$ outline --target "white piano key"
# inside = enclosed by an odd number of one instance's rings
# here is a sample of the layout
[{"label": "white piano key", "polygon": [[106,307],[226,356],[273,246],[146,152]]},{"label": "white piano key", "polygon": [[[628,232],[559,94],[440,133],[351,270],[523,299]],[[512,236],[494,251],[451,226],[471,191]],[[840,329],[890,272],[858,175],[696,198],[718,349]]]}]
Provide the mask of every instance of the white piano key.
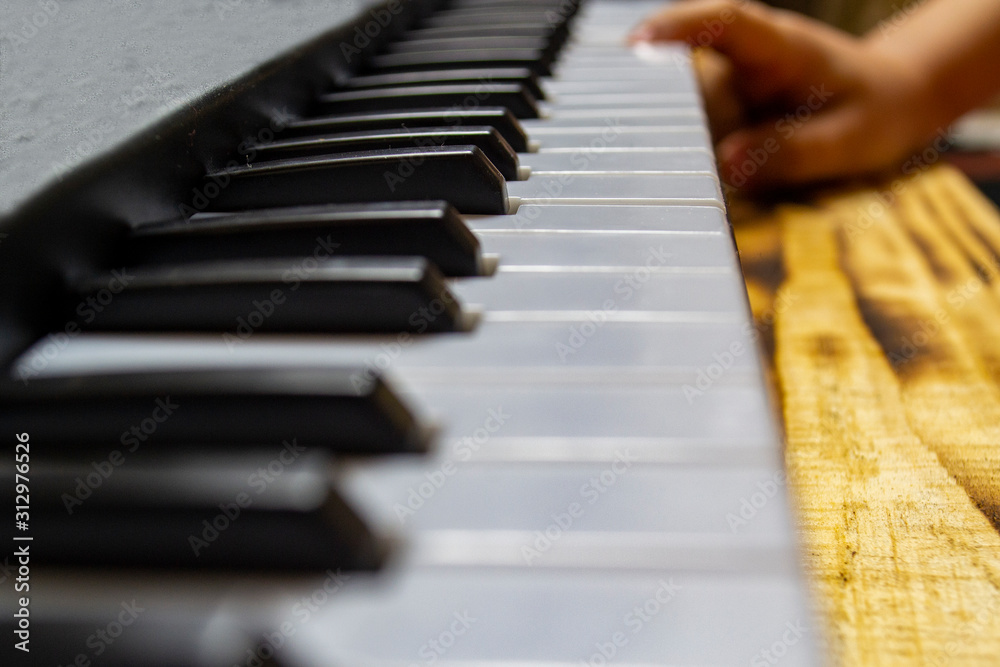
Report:
[{"label": "white piano key", "polygon": [[683,108],[665,108],[658,104],[646,107],[640,105],[627,109],[615,108],[605,105],[593,107],[547,107],[545,119],[527,119],[521,123],[529,136],[536,127],[550,127],[590,125],[596,122],[613,119],[615,123],[623,125],[668,126],[688,125],[701,128],[704,122],[703,114],[700,108],[694,106]]},{"label": "white piano key", "polygon": [[661,126],[627,126],[615,123],[611,118],[606,124],[581,127],[561,127],[545,126],[535,127],[530,139],[538,141],[541,150],[557,149],[606,148],[695,148],[711,151],[713,145],[707,132],[692,127],[678,126],[667,127]]},{"label": "white piano key", "polygon": [[[585,207],[552,205],[538,206],[525,204],[519,207],[515,215],[489,216],[465,216],[465,220],[471,229],[480,231],[495,230],[613,230],[632,231],[637,230],[664,231],[678,233],[704,233],[730,235],[730,228],[723,212],[713,207],[672,206],[668,207],[624,206],[597,205]],[[726,249],[728,256],[733,254],[732,247]],[[513,261],[509,256],[506,261],[508,265]]]},{"label": "white piano key", "polygon": [[[571,39],[560,53],[560,60],[572,62],[579,57],[629,58],[637,60],[641,60],[643,56],[638,50],[624,43],[612,45],[593,45],[583,44]],[[669,48],[664,50],[665,56],[670,54],[683,55],[687,49]]]},{"label": "white piano key", "polygon": [[551,78],[555,81],[580,82],[597,82],[614,80],[634,82],[637,90],[642,90],[645,82],[662,80],[664,74],[661,68],[640,68],[606,67],[597,64],[592,66],[582,67],[568,67],[556,69]]},{"label": "white piano key", "polygon": [[[735,275],[729,274],[695,274],[643,273],[640,278],[632,273],[619,274],[600,272],[587,273],[579,271],[560,273],[549,271],[506,271],[502,265],[495,276],[450,281],[450,287],[463,303],[482,305],[488,311],[542,310],[574,310],[583,311],[600,309],[608,298],[617,299],[619,310],[652,311],[668,311],[680,313],[727,313],[742,316],[745,310],[745,299],[734,288]],[[529,235],[524,241],[532,242]]]},{"label": "white piano key", "polygon": [[507,182],[508,196],[519,198],[524,204],[595,204],[606,202],[627,204],[631,203],[663,205],[674,203],[684,205],[704,205],[724,208],[721,190],[717,181],[710,176],[698,174],[667,174],[629,173],[624,172],[601,174],[573,173],[554,174],[534,173],[528,180]]},{"label": "white piano key", "polygon": [[[717,365],[724,365],[723,373],[729,380],[746,379],[759,371],[750,328],[741,318],[728,323],[697,321],[655,321],[656,312],[647,319],[645,313],[605,311],[494,312],[485,314],[486,319],[473,333],[421,338],[400,354],[392,367],[403,370],[414,369],[438,372],[448,376],[477,377],[491,369],[501,369],[517,378],[522,370],[539,371],[543,376],[552,368],[606,370],[605,381],[657,372],[691,372]],[[345,354],[356,360],[358,351],[338,346],[338,350],[319,351],[313,360],[335,363]],[[382,353],[374,338],[361,354]],[[490,320],[502,314],[503,321]]]},{"label": "white piano key", "polygon": [[621,110],[636,106],[657,108],[668,107],[679,107],[695,109],[700,108],[700,101],[696,95],[682,92],[659,92],[644,92],[622,93],[601,92],[595,93],[565,93],[561,94],[547,106],[561,109],[573,107],[595,107]]},{"label": "white piano key", "polygon": [[[630,534],[669,542],[693,535],[733,539],[746,538],[766,539],[776,546],[791,546],[792,536],[787,532],[784,476],[777,456],[770,464],[745,465],[662,465],[638,462],[626,444],[621,445],[617,459],[609,463],[479,463],[474,460],[434,459],[415,461],[410,457],[392,457],[358,462],[339,471],[338,488],[352,506],[381,533],[394,532],[405,526],[416,541],[424,531],[513,532],[510,541],[516,553],[519,541],[530,544],[532,531],[544,531],[555,517],[575,503],[581,510],[572,522],[572,535],[587,534],[593,541],[629,540]],[[752,520],[735,533],[731,524],[732,516],[739,516],[741,501],[757,493],[762,494]]]},{"label": "white piano key", "polygon": [[690,65],[690,59],[685,56],[678,56],[677,64],[657,63],[646,62],[642,59],[629,55],[616,57],[598,56],[579,56],[570,60],[560,61],[553,67],[553,75],[559,78],[576,74],[584,75],[589,72],[591,80],[595,74],[602,75],[611,72],[620,72],[627,78],[635,78],[642,75],[638,72],[661,73],[672,68],[681,69]]},{"label": "white piano key", "polygon": [[615,47],[625,42],[633,26],[617,25],[596,27],[580,25],[575,30],[574,43],[587,46],[602,47]]},{"label": "white piano key", "polygon": [[[395,578],[390,571],[379,578],[358,575],[295,630],[282,649],[282,659],[290,658],[297,667],[318,667],[333,664],[397,667],[432,660],[441,667],[458,666],[504,667],[508,666],[561,667],[571,664],[599,666],[607,663],[625,665],[727,665],[768,664],[762,651],[772,658],[780,649],[782,664],[806,667],[819,664],[813,653],[820,634],[801,593],[800,583],[782,553],[764,552],[754,560],[773,559],[764,571],[723,573],[671,568],[670,562],[656,569],[634,571],[467,568],[428,568]],[[274,620],[292,618],[289,611]]]},{"label": "white piano key", "polygon": [[670,69],[672,64],[679,69],[688,62],[686,54],[677,54],[677,63],[661,62],[651,62],[630,50],[620,50],[597,47],[589,49],[583,49],[579,52],[557,62],[555,69],[559,71],[577,69],[585,69],[592,66],[610,69],[628,69],[639,68],[662,71],[666,69]]},{"label": "white piano key", "polygon": [[220,335],[158,336],[120,335],[87,335],[69,339],[59,353],[49,358],[43,372],[51,375],[101,371],[114,372],[275,365],[327,367],[349,364],[369,365],[378,371],[382,359],[397,372],[416,372],[448,378],[482,378],[485,374],[537,381],[584,377],[593,382],[622,382],[679,373],[684,382],[693,382],[699,371],[707,373],[719,365],[718,376],[728,382],[759,381],[761,371],[756,356],[755,332],[744,316],[731,322],[706,321],[695,318],[679,321],[657,321],[658,313],[603,311],[500,311],[485,314],[485,319],[473,332],[430,336],[315,337],[255,334],[238,343],[228,342]]},{"label": "white piano key", "polygon": [[663,173],[680,172],[692,172],[708,174],[715,178],[715,158],[709,153],[701,149],[597,149],[562,152],[543,150],[533,153],[518,154],[520,165],[531,169],[532,173],[561,172],[579,173],[592,172],[635,172],[654,171]]},{"label": "white piano key", "polygon": [[695,268],[721,269],[739,277],[739,268],[731,240],[726,235],[666,235],[656,232],[621,232],[593,230],[573,232],[540,229],[534,230],[480,230],[476,232],[485,253],[500,255],[501,266],[507,268],[520,267],[607,267],[630,274],[641,268],[643,272],[672,271],[676,269]]},{"label": "white piano key", "polygon": [[[602,28],[607,27],[619,29],[631,29],[636,24],[651,13],[661,9],[667,2],[632,2],[632,0],[614,0],[607,2],[588,0],[581,8],[576,17],[577,22],[573,27],[574,39],[578,32],[590,26]],[[664,47],[676,50],[683,49],[683,45],[671,44]],[[623,41],[619,46],[624,45]]]},{"label": "white piano key", "polygon": [[[418,405],[443,426],[435,452],[442,458],[465,461],[610,462],[622,447],[629,446],[639,461],[676,464],[698,463],[737,466],[766,463],[778,466],[777,438],[761,383],[738,372],[720,377],[710,386],[694,372],[663,375],[634,382],[600,382],[579,372],[573,380],[560,382],[558,377],[487,378],[456,384],[443,377],[405,370],[389,372],[392,383],[412,405]],[[508,417],[500,424],[490,420],[501,407]]]},{"label": "white piano key", "polygon": [[585,72],[591,69],[598,69],[605,72],[611,72],[615,71],[628,72],[627,76],[631,76],[634,71],[661,72],[682,72],[688,61],[682,58],[674,67],[668,64],[647,62],[631,54],[626,55],[582,55],[559,61],[553,68],[553,76],[557,78],[573,72]]},{"label": "white piano key", "polygon": [[[637,84],[633,81],[623,81],[619,79],[611,79],[599,81],[593,81],[589,80],[577,81],[555,78],[541,80],[541,86],[544,92],[551,97],[552,102],[558,102],[562,95],[578,95],[620,93],[628,94],[636,92]],[[667,73],[656,79],[651,79],[642,83],[641,87],[644,92],[663,94],[676,94],[695,95],[698,91],[696,82],[688,75],[679,72],[674,75]]]}]

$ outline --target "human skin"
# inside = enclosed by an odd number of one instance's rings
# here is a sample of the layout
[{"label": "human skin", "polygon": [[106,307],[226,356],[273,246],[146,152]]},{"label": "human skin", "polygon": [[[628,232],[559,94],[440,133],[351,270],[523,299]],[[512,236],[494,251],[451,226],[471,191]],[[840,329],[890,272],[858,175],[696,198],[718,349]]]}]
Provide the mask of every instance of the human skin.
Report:
[{"label": "human skin", "polygon": [[691,0],[667,6],[638,25],[629,42],[685,41],[701,47],[696,59],[712,127],[722,176],[736,186],[757,189],[795,185],[884,170],[900,163],[942,132],[960,115],[992,98],[1000,89],[1000,6],[996,0],[930,0],[864,36],[856,37],[796,13],[771,8],[752,0]]}]

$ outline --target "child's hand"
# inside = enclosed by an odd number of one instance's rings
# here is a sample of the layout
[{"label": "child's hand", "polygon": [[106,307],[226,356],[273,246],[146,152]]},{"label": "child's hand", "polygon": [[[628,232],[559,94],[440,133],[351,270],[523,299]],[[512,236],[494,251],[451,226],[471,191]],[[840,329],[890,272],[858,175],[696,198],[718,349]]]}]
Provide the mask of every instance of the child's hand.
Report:
[{"label": "child's hand", "polygon": [[696,58],[717,145],[721,177],[736,187],[782,186],[880,170],[897,163],[933,136],[938,114],[933,113],[930,83],[902,59],[873,41],[859,39],[797,14],[773,9],[752,1],[694,0],[667,7],[637,27],[630,38],[632,42],[678,40],[712,49]]}]

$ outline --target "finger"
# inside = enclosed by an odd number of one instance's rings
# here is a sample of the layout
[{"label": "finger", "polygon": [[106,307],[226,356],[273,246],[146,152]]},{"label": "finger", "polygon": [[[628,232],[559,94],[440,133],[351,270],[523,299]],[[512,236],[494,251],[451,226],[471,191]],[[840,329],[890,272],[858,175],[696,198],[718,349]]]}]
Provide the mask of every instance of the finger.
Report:
[{"label": "finger", "polygon": [[684,41],[694,46],[709,46],[732,59],[739,67],[764,68],[787,56],[789,49],[785,32],[775,20],[774,12],[754,2],[734,2],[730,0],[697,0],[668,7],[653,15],[638,26],[629,37],[630,42],[655,41]]},{"label": "finger", "polygon": [[733,79],[733,69],[729,60],[716,52],[706,49],[698,49],[693,52],[693,63],[703,100],[705,111],[708,117],[711,135],[715,137],[725,136],[746,124],[743,101],[738,94]]},{"label": "finger", "polygon": [[867,145],[871,141],[857,129],[864,126],[855,107],[842,107],[818,112],[803,120],[792,115],[733,132],[720,141],[718,148],[720,174],[731,186],[753,190],[830,179],[880,166],[874,163]]}]

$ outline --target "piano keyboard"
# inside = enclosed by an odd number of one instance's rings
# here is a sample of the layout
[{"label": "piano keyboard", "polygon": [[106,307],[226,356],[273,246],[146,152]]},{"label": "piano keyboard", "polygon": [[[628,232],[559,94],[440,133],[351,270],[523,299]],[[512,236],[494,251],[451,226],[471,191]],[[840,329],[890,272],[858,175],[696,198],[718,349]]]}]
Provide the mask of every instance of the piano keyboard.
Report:
[{"label": "piano keyboard", "polygon": [[[99,272],[68,260],[62,297],[39,322],[59,333],[67,316],[84,333],[43,338],[14,358],[0,396],[0,420],[7,434],[28,432],[32,449],[31,655],[13,652],[20,664],[187,665],[369,666],[814,664],[819,637],[807,605],[782,470],[781,445],[696,86],[682,47],[625,49],[625,33],[660,3],[644,1],[456,0],[413,4],[398,17],[413,20],[271,139],[246,143],[214,158],[174,208],[190,218],[165,219],[138,205],[126,232],[105,235],[114,253]],[[16,595],[4,596],[7,645],[18,628]]]}]

